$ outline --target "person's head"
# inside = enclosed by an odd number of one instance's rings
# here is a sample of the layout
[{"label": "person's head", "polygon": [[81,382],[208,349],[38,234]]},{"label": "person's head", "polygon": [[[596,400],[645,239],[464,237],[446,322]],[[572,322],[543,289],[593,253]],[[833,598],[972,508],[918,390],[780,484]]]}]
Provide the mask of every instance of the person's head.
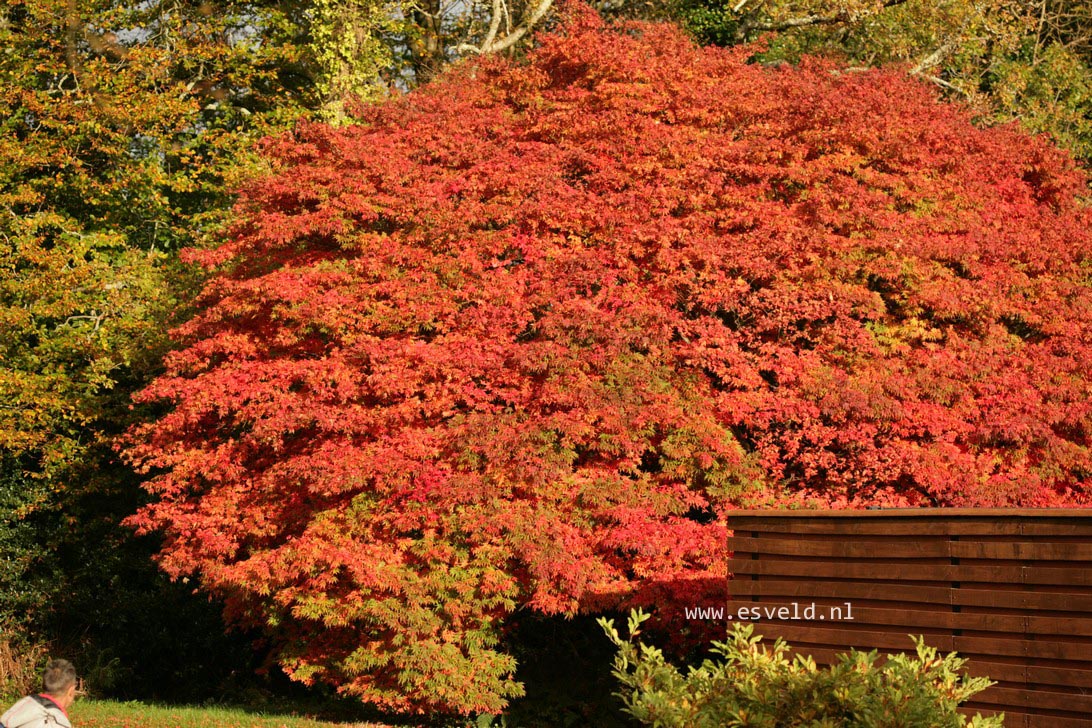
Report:
[{"label": "person's head", "polygon": [[74,666],[69,661],[62,659],[53,659],[47,666],[43,676],[43,691],[54,698],[63,708],[67,708],[75,698],[78,680]]}]

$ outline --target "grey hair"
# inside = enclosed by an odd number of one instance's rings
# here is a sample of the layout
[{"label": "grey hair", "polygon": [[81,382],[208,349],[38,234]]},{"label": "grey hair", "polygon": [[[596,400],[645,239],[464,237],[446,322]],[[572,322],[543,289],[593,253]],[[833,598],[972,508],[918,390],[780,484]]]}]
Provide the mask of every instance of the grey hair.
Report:
[{"label": "grey hair", "polygon": [[63,659],[53,659],[47,666],[43,675],[43,684],[44,692],[51,694],[61,694],[71,686],[77,684],[77,673],[71,662]]}]

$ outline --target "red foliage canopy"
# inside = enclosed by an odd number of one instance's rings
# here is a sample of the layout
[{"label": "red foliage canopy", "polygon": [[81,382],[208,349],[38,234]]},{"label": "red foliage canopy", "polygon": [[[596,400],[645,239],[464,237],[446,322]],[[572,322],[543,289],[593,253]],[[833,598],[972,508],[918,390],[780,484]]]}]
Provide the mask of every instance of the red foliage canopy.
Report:
[{"label": "red foliage canopy", "polygon": [[367,701],[400,709],[496,710],[515,693],[511,659],[495,647],[501,618],[520,604],[551,614],[614,604],[644,584],[667,584],[681,601],[696,577],[723,572],[723,513],[733,504],[812,498],[841,504],[1044,505],[1088,502],[1092,421],[1091,214],[1077,201],[1086,181],[1064,155],[1013,128],[975,129],[966,114],[896,72],[841,73],[825,62],[774,68],[747,64],[748,50],[698,49],[671,27],[638,24],[613,31],[580,10],[522,64],[493,59],[462,66],[420,91],[364,113],[358,125],[338,130],[314,124],[268,144],[276,172],[247,190],[232,240],[192,258],[218,270],[203,293],[201,313],[178,332],[184,345],[141,399],[171,404],[167,414],[133,432],[128,455],[149,472],[154,502],[132,520],[143,530],[164,530],[163,566],[174,575],[199,573],[206,588],[228,596],[236,616],[266,625],[281,639],[285,668],[299,680],[327,680]]}]

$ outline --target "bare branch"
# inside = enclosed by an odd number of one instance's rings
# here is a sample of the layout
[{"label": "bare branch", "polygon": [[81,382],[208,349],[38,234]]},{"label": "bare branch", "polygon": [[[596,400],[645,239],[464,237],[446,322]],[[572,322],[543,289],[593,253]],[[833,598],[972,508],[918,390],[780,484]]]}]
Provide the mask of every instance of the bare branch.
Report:
[{"label": "bare branch", "polygon": [[507,15],[507,10],[506,6],[498,13],[499,0],[494,0],[494,16],[491,20],[490,33],[479,47],[468,44],[462,44],[455,49],[461,53],[469,52],[478,54],[495,53],[503,51],[513,46],[523,38],[542,20],[553,4],[553,0],[539,0],[539,3],[529,15],[525,16],[520,24],[499,41],[492,40],[495,36],[494,28],[499,24],[501,12]]},{"label": "bare branch", "polygon": [[[908,0],[886,0],[878,10],[872,12],[854,13],[843,11],[828,15],[816,15],[804,16],[771,23],[755,23],[745,22],[741,23],[736,32],[737,39],[742,40],[750,33],[755,31],[764,32],[777,32],[796,28],[852,22],[878,13],[885,9],[905,3]],[[740,3],[737,7],[741,7],[745,3]]]},{"label": "bare branch", "polygon": [[487,52],[493,43],[496,37],[500,27],[502,16],[506,11],[504,0],[493,0],[493,10],[489,29],[481,44],[481,48]]},{"label": "bare branch", "polygon": [[538,6],[529,18],[525,19],[519,26],[503,39],[492,46],[488,52],[500,52],[510,47],[516,43],[531,31],[543,18],[552,6],[553,0],[541,0]]},{"label": "bare branch", "polygon": [[955,41],[949,40],[936,49],[935,51],[925,58],[909,72],[912,74],[917,75],[941,62],[945,56],[955,47]]},{"label": "bare branch", "polygon": [[94,326],[93,331],[99,331],[106,314],[92,310],[90,315],[74,315],[67,317],[62,325],[69,326],[75,321],[80,320],[89,320],[94,322]]},{"label": "bare branch", "polygon": [[77,41],[83,26],[75,0],[69,0],[66,4],[66,38],[65,49],[66,63],[71,74],[77,79],[81,73],[81,66],[77,50]]},{"label": "bare branch", "polygon": [[970,97],[967,91],[941,78],[935,76],[924,74],[917,74],[922,78],[949,90],[953,91],[965,97]]},{"label": "bare branch", "polygon": [[846,22],[850,17],[848,13],[841,12],[834,15],[818,15],[804,16],[774,23],[752,24],[747,25],[748,31],[781,31],[799,27]]}]

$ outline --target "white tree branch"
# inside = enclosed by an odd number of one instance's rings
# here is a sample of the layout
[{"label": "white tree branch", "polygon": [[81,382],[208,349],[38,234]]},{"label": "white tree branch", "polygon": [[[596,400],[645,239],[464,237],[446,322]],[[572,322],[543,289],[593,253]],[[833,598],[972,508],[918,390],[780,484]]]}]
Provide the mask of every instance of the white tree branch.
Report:
[{"label": "white tree branch", "polygon": [[506,7],[503,0],[493,0],[493,7],[491,20],[489,29],[480,46],[484,52],[488,52],[496,37],[500,27],[502,16],[506,11]]},{"label": "white tree branch", "polygon": [[511,47],[523,38],[542,20],[553,4],[553,0],[539,0],[538,4],[530,14],[524,17],[521,23],[499,40],[496,37],[502,17],[508,15],[507,6],[503,4],[503,0],[493,0],[493,16],[490,23],[490,29],[482,43],[478,46],[467,44],[461,44],[456,48],[457,52],[466,53],[484,54],[501,52]]},{"label": "white tree branch", "polygon": [[[745,21],[739,25],[736,35],[739,39],[743,39],[747,34],[753,31],[768,32],[768,31],[777,32],[796,28],[848,22],[852,22],[877,13],[894,6],[904,4],[908,0],[885,0],[881,7],[874,12],[852,13],[844,10],[828,15],[812,15],[798,17],[776,22],[764,23],[752,23]],[[741,7],[746,3],[741,3],[736,7]]]},{"label": "white tree branch", "polygon": [[925,58],[916,66],[911,70],[911,74],[917,75],[941,62],[946,54],[951,51],[955,45],[954,41],[949,40],[936,49],[935,51]]}]

